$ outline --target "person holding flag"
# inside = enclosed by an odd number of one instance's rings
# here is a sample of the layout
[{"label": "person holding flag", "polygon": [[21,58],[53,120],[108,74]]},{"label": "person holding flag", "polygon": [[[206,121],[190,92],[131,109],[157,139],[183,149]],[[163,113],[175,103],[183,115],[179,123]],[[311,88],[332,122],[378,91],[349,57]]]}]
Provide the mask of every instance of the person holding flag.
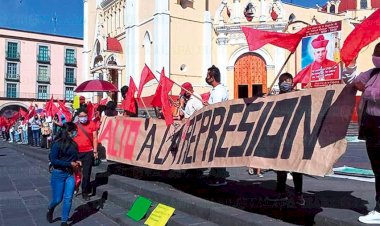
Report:
[{"label": "person holding flag", "polygon": [[375,47],[372,58],[372,61],[375,67],[359,74],[357,73],[356,58],[343,70],[342,75],[343,80],[345,83],[353,85],[354,88],[362,92],[361,100],[362,112],[359,131],[359,139],[364,139],[366,142],[367,154],[368,154],[372,169],[375,175],[376,205],[373,211],[369,212],[367,215],[359,217],[360,222],[368,224],[380,224],[380,146],[380,42]]}]

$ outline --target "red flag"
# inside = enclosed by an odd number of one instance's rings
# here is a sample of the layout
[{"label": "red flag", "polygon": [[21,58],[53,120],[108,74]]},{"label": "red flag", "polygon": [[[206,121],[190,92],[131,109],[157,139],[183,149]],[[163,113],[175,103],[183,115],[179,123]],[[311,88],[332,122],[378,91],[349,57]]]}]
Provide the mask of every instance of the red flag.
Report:
[{"label": "red flag", "polygon": [[305,85],[309,83],[310,82],[312,69],[313,64],[310,65],[302,70],[294,77],[293,82],[293,86],[295,86],[299,83],[302,83],[300,84]]},{"label": "red flag", "polygon": [[57,107],[54,103],[53,95],[50,100],[46,103],[45,107],[45,111],[47,116],[52,116],[52,117],[59,112],[59,109]]},{"label": "red flag", "polygon": [[66,121],[67,122],[71,121],[72,117],[70,110],[64,105],[64,103],[58,100],[58,102],[59,108],[62,113],[65,117]]},{"label": "red flag", "polygon": [[173,123],[173,120],[171,108],[169,100],[169,95],[168,95],[173,86],[174,82],[165,76],[165,74],[164,69],[162,69],[158,86],[154,97],[153,98],[152,104],[153,106],[162,107],[162,112],[164,116],[165,120],[167,126]]},{"label": "red flag", "polygon": [[106,98],[102,99],[99,103],[99,105],[106,105],[108,101],[108,98]]},{"label": "red flag", "polygon": [[28,114],[26,118],[24,119],[27,120],[31,118],[34,117],[35,113],[36,115],[35,106],[34,108],[33,104],[32,102],[28,109]]},{"label": "red flag", "polygon": [[241,28],[244,33],[249,46],[249,50],[252,51],[259,49],[267,44],[271,44],[279,47],[287,49],[292,52],[294,52],[302,38],[306,35],[306,28],[304,28],[298,32],[293,34],[286,33],[274,32],[259,30],[247,27],[243,27]]},{"label": "red flag", "polygon": [[126,95],[125,101],[124,99],[122,102],[122,108],[127,111],[132,113],[136,114],[137,109],[136,108],[135,100],[134,95],[137,90],[137,88],[132,78],[133,77],[130,77],[130,81],[128,91]]},{"label": "red flag", "polygon": [[25,118],[28,114],[28,112],[24,110],[24,109],[20,107],[19,110],[19,114],[23,117]]},{"label": "red flag", "polygon": [[88,119],[91,120],[92,120],[95,114],[95,110],[94,105],[90,102],[87,103]]},{"label": "red flag", "polygon": [[143,88],[146,83],[153,79],[155,79],[155,77],[154,75],[147,65],[145,65],[141,74],[140,82],[138,91],[137,98],[140,98],[142,91]]},{"label": "red flag", "polygon": [[210,92],[207,92],[199,95],[201,96],[203,102],[208,102],[209,98],[211,94]]},{"label": "red flag", "polygon": [[356,26],[354,30],[351,32],[345,40],[343,46],[341,50],[341,58],[347,67],[358,54],[362,48],[363,48],[380,37],[380,28],[379,30],[380,22],[380,9],[378,9],[373,13],[366,19],[360,24]]}]

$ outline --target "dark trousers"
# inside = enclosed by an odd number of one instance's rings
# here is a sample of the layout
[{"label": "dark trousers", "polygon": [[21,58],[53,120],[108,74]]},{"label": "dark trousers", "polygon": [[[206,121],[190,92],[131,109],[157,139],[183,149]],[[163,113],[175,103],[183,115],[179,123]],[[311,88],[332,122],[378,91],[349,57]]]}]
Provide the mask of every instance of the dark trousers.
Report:
[{"label": "dark trousers", "polygon": [[40,146],[40,142],[41,130],[39,129],[37,130],[32,130],[33,136],[33,145],[38,146]]},{"label": "dark trousers", "polygon": [[209,171],[209,176],[216,179],[224,179],[228,177],[229,175],[229,174],[226,169],[227,168],[211,168],[210,173]]},{"label": "dark trousers", "polygon": [[[277,192],[281,193],[285,193],[286,189],[287,172],[285,171],[276,171],[277,175]],[[292,174],[293,178],[295,193],[298,195],[302,194],[303,177],[304,176],[300,173],[293,172]]]},{"label": "dark trousers", "polygon": [[380,212],[380,128],[368,128],[366,132],[367,132],[368,136],[366,138],[366,142],[368,157],[371,164],[372,169],[375,176],[376,204],[375,210],[379,212]]},{"label": "dark trousers", "polygon": [[78,155],[79,159],[82,163],[82,180],[81,184],[82,190],[82,194],[88,194],[92,192],[92,188],[90,183],[92,167],[94,156],[93,152],[92,151],[90,152],[80,152]]},{"label": "dark trousers", "polygon": [[30,126],[29,128],[28,126],[28,143],[29,145],[33,145],[33,133]]},{"label": "dark trousers", "polygon": [[48,148],[48,139],[49,135],[42,135],[41,140],[41,148]]}]

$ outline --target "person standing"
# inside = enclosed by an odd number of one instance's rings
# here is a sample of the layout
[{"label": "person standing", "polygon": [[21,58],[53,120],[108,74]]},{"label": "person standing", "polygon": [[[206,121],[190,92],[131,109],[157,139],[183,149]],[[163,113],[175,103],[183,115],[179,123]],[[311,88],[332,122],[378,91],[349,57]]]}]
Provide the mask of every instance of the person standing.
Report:
[{"label": "person standing", "polygon": [[180,110],[179,114],[185,118],[185,119],[190,118],[190,116],[194,114],[194,113],[202,108],[203,108],[203,104],[201,100],[201,96],[195,93],[192,84],[188,82],[185,82],[181,87],[180,97],[183,98],[184,102],[183,105],[185,106],[180,106]]},{"label": "person standing", "polygon": [[359,131],[359,138],[366,140],[366,147],[372,169],[375,175],[375,185],[376,197],[375,195],[376,205],[374,210],[365,215],[358,218],[360,222],[368,224],[380,224],[380,145],[380,42],[375,47],[372,58],[372,61],[375,67],[359,74],[357,72],[356,59],[346,68],[342,71],[342,77],[344,82],[353,86],[357,90],[362,92],[361,100],[362,112]]},{"label": "person standing", "polygon": [[[227,101],[228,99],[228,92],[227,88],[220,83],[221,79],[220,71],[217,67],[213,65],[213,66],[209,68],[207,74],[206,79],[205,79],[207,84],[211,85],[213,87],[210,93],[210,96],[208,102],[203,104],[208,105],[215,104],[220,102]],[[210,170],[209,177],[209,181],[208,185],[211,186],[222,186],[227,184],[226,179],[229,175],[225,168],[213,168]]]},{"label": "person standing", "polygon": [[40,146],[40,142],[41,126],[41,122],[37,114],[30,120],[32,133],[33,139],[32,147],[33,146]]},{"label": "person standing", "polygon": [[48,222],[52,224],[53,220],[54,209],[63,201],[61,220],[61,226],[65,226],[68,225],[69,214],[71,209],[75,183],[73,172],[82,165],[78,159],[78,148],[73,139],[77,134],[77,127],[74,123],[68,122],[58,135],[51,149],[50,158],[52,165],[51,180],[52,198],[50,202],[46,216]]},{"label": "person standing", "polygon": [[[276,196],[268,198],[269,201],[284,201],[288,200],[288,197],[286,193],[286,183],[288,172],[284,171],[276,171],[277,177]],[[302,191],[303,181],[303,176],[301,173],[293,172],[291,174],[293,178],[295,193],[295,202],[297,206],[303,206],[305,205],[305,201],[303,197]],[[293,91],[293,76],[289,73],[284,73],[280,75],[279,80],[280,94],[288,93]]]},{"label": "person standing", "polygon": [[92,166],[94,159],[98,159],[98,154],[97,150],[98,146],[97,131],[96,124],[92,121],[88,119],[88,113],[86,107],[82,107],[77,110],[78,117],[78,121],[76,124],[78,128],[78,135],[74,139],[78,146],[79,155],[79,159],[82,163],[82,182],[81,186],[82,190],[82,196],[85,201],[90,200],[90,193],[92,192],[92,188],[90,182],[91,176]]}]

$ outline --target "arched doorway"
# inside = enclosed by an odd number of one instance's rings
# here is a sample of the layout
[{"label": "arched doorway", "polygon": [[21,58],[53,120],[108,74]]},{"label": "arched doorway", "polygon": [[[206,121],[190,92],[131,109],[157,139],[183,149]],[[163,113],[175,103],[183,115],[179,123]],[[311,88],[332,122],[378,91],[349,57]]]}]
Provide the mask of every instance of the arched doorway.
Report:
[{"label": "arched doorway", "polygon": [[26,107],[18,104],[16,103],[8,103],[10,104],[5,104],[0,107],[0,116],[3,117],[8,118],[12,117],[15,113],[19,112],[20,108],[27,112],[28,111]]},{"label": "arched doorway", "polygon": [[253,53],[246,53],[239,57],[236,61],[234,67],[234,98],[244,98],[257,96],[261,96],[265,93],[267,93],[267,72],[265,60],[257,54]]}]

